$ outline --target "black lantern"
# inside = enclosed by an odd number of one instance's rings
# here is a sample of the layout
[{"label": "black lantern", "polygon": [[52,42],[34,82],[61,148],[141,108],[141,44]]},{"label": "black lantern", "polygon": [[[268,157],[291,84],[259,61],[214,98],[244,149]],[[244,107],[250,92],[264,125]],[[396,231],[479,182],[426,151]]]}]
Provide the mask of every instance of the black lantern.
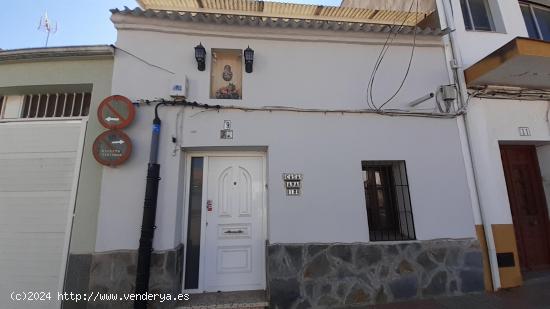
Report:
[{"label": "black lantern", "polygon": [[199,45],[195,46],[195,56],[198,66],[198,70],[200,71],[204,71],[205,69],[206,50],[202,44],[203,43],[199,43]]},{"label": "black lantern", "polygon": [[253,71],[253,70],[254,50],[252,49],[248,46],[244,51],[245,67],[245,71],[248,73],[252,73]]}]

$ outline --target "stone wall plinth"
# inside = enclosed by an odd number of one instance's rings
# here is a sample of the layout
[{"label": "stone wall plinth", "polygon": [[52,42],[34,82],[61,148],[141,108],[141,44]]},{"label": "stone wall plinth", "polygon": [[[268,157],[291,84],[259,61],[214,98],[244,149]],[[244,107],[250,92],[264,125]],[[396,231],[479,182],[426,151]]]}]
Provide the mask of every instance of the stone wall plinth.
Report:
[{"label": "stone wall plinth", "polygon": [[[134,293],[137,263],[137,250],[121,250],[101,253],[95,253],[91,255],[91,260],[89,286],[89,291],[96,293],[104,293],[109,294],[116,293],[120,296],[125,293]],[[169,294],[176,295],[181,292],[181,286],[183,262],[183,246],[181,245],[173,250],[159,251],[153,252],[151,262],[151,272],[149,286],[149,293]],[[133,308],[133,302],[129,301],[95,301],[87,303],[87,308]],[[149,302],[148,308],[174,308],[175,302],[162,302]]]},{"label": "stone wall plinth", "polygon": [[473,292],[482,292],[484,288],[482,258],[478,241],[474,239],[416,241],[396,243],[313,244],[272,244],[267,247],[267,281],[272,309],[310,308],[331,308],[360,306],[412,299],[456,295]]}]

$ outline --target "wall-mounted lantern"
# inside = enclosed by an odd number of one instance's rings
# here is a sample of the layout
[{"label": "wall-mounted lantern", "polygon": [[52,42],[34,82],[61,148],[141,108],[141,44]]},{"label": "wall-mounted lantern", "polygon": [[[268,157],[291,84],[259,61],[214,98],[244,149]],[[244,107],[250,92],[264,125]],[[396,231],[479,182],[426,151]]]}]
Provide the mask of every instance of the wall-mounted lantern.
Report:
[{"label": "wall-mounted lantern", "polygon": [[244,51],[245,67],[245,71],[248,73],[252,73],[253,71],[253,70],[254,50],[252,49],[248,46]]},{"label": "wall-mounted lantern", "polygon": [[206,50],[202,44],[203,43],[199,43],[199,45],[195,46],[195,56],[198,66],[198,70],[200,71],[204,71],[205,69]]}]

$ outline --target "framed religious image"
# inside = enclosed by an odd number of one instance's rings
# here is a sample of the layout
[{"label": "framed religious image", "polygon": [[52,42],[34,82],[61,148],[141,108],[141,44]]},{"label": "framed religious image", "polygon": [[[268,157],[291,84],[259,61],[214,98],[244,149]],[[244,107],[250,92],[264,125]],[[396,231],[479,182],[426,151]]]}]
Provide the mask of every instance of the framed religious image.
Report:
[{"label": "framed religious image", "polygon": [[210,99],[242,99],[242,50],[236,49],[212,49],[211,81],[210,90]]}]

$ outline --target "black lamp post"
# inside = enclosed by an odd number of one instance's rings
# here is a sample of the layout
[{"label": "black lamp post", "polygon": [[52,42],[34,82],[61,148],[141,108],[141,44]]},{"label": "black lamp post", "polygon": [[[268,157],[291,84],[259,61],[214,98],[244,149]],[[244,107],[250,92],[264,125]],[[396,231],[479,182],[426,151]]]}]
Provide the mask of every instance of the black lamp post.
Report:
[{"label": "black lamp post", "polygon": [[200,71],[204,71],[205,69],[205,65],[206,51],[202,43],[199,43],[199,45],[195,46],[195,56],[198,66],[198,70]]},{"label": "black lamp post", "polygon": [[248,73],[252,73],[253,71],[253,70],[254,50],[252,49],[248,46],[244,51],[245,67],[245,71]]}]

